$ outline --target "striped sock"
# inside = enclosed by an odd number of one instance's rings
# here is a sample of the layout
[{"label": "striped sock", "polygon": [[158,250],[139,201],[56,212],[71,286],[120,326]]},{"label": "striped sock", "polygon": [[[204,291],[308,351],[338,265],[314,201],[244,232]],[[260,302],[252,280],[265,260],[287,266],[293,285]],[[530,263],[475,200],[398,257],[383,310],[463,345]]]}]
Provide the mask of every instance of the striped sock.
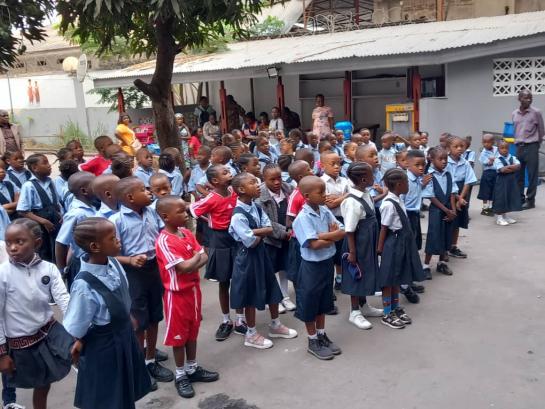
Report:
[{"label": "striped sock", "polygon": [[391,307],[391,297],[382,296],[384,297],[382,297],[384,316],[385,314],[385,316],[390,314],[392,308]]},{"label": "striped sock", "polygon": [[394,310],[399,307],[399,292],[397,291],[394,292],[392,289],[392,295],[391,310]]}]

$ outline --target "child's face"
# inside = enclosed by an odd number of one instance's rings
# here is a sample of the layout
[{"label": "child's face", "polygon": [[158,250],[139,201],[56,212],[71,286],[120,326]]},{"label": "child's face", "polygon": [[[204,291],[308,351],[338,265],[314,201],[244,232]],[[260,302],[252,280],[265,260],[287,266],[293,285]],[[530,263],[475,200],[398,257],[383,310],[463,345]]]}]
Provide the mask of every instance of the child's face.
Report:
[{"label": "child's face", "polygon": [[41,243],[41,239],[35,238],[27,227],[19,225],[10,225],[6,230],[5,234],[6,250],[10,258],[15,261],[21,263],[29,263],[34,256],[35,251]]},{"label": "child's face", "polygon": [[219,170],[217,176],[212,179],[212,184],[213,186],[222,187],[226,187],[230,185],[232,180],[232,175],[230,171],[226,166],[222,166]]},{"label": "child's face", "polygon": [[271,115],[273,119],[275,119],[279,118],[280,114],[279,110],[277,108],[273,108],[271,111]]},{"label": "child's face", "polygon": [[318,136],[312,133],[311,132],[308,136],[308,140],[310,145],[314,147],[316,147],[318,144]]},{"label": "child's face", "polygon": [[224,159],[222,154],[217,152],[213,152],[211,155],[211,159],[210,159],[212,164],[215,165],[225,164],[226,162],[224,164]]},{"label": "child's face", "polygon": [[259,160],[256,158],[252,158],[248,163],[248,164],[243,167],[243,171],[245,171],[257,177],[261,177],[261,171],[259,163]]},{"label": "child's face", "polygon": [[387,150],[391,148],[393,143],[393,138],[391,135],[389,136],[382,138],[381,143],[382,141],[382,147]]},{"label": "child's face", "polygon": [[498,152],[499,152],[501,156],[508,156],[509,152],[509,144],[505,143],[501,143],[498,147]]},{"label": "child's face", "polygon": [[338,144],[342,145],[344,141],[344,133],[342,132],[337,132],[336,135],[336,139]]},{"label": "child's face", "polygon": [[282,184],[281,172],[279,168],[274,168],[266,171],[263,175],[264,181],[267,188],[274,193],[278,194],[281,190]]},{"label": "child's face", "polygon": [[425,158],[415,157],[410,160],[409,165],[409,169],[414,175],[418,177],[423,175],[424,174],[425,166]]},{"label": "child's face", "polygon": [[447,147],[448,137],[446,136],[441,136],[440,139],[440,146],[444,149],[448,148]]},{"label": "child's face", "polygon": [[281,130],[277,130],[275,133],[275,138],[279,141],[283,141],[285,139],[285,135],[283,131]]},{"label": "child's face", "polygon": [[407,152],[402,152],[396,156],[396,161],[398,166],[402,169],[406,170],[408,167],[407,156]]},{"label": "child's face", "polygon": [[21,152],[18,151],[13,154],[10,159],[7,159],[7,163],[15,170],[18,171],[22,171],[24,168],[24,158]]},{"label": "child's face", "polygon": [[407,194],[409,190],[408,180],[409,179],[405,178],[400,182],[399,182],[396,189],[398,194]]},{"label": "child's face", "polygon": [[356,156],[356,161],[360,161],[368,163],[373,169],[374,169],[378,168],[379,164],[378,156],[376,150],[374,149],[368,149]]},{"label": "child's face", "polygon": [[354,143],[349,143],[344,152],[346,157],[353,161],[355,160],[355,156],[357,148],[357,145]]},{"label": "child's face", "polygon": [[421,135],[420,142],[422,146],[427,146],[428,142],[428,135],[426,133],[422,133]]},{"label": "child's face", "polygon": [[46,177],[50,176],[51,172],[51,166],[48,161],[47,157],[41,157],[36,165],[33,166],[32,172],[38,177]]},{"label": "child's face", "polygon": [[82,146],[80,142],[76,141],[72,142],[69,146],[69,148],[73,155],[73,157],[79,160],[83,159],[84,153],[83,147]]},{"label": "child's face", "polygon": [[151,152],[147,151],[141,151],[143,152],[138,155],[137,161],[138,159],[138,164],[144,168],[147,169],[151,168],[153,163],[153,158]]},{"label": "child's face", "polygon": [[488,150],[492,150],[492,149],[494,145],[494,138],[490,138],[484,138],[482,142],[484,148]]},{"label": "child's face", "polygon": [[364,140],[361,134],[353,134],[351,138],[351,141],[355,143],[356,143],[357,147],[358,146],[362,145],[364,142]]},{"label": "child's face", "polygon": [[337,140],[335,136],[336,135],[330,135],[328,138],[329,144],[330,142],[331,147],[333,147],[337,146]]},{"label": "child's face", "polygon": [[335,154],[329,154],[324,157],[324,159],[321,163],[325,173],[331,177],[336,178],[339,176],[341,168],[341,160],[339,156]]},{"label": "child's face", "polygon": [[365,144],[368,144],[370,140],[370,132],[366,130],[362,131],[361,130],[360,134],[362,138],[362,142]]},{"label": "child's face", "polygon": [[101,154],[102,156],[106,156],[105,155],[107,148],[113,145],[113,141],[108,139],[106,139],[101,143],[97,149],[99,154]]},{"label": "child's face", "polygon": [[258,151],[266,155],[269,155],[270,153],[270,145],[268,140],[264,139],[262,140],[261,140],[257,147]]},{"label": "child's face", "polygon": [[6,173],[6,165],[3,160],[0,160],[0,181],[3,181],[5,179]]},{"label": "child's face", "polygon": [[450,145],[449,152],[450,150],[450,155],[454,158],[460,158],[462,154],[465,150],[465,145],[464,141],[459,139],[454,139]]},{"label": "child's face", "polygon": [[410,142],[410,146],[414,149],[418,149],[420,147],[421,143],[421,137],[419,134],[415,133],[411,138]]},{"label": "child's face", "polygon": [[291,141],[287,139],[283,139],[285,140],[280,141],[280,150],[281,154],[286,155],[291,155],[295,152],[293,150],[293,146]]},{"label": "child's face", "polygon": [[254,176],[250,176],[250,177],[244,179],[244,180],[241,186],[241,189],[244,195],[253,199],[259,198],[261,193],[260,186],[260,182],[258,178]]},{"label": "child's face", "polygon": [[133,187],[128,195],[127,195],[130,203],[137,208],[143,208],[150,205],[152,201],[152,197],[151,193],[145,187],[144,183],[141,181],[135,181]]},{"label": "child's face", "polygon": [[182,199],[178,199],[172,206],[170,206],[167,212],[161,214],[166,224],[177,228],[185,226],[188,218],[186,204]]},{"label": "child's face", "polygon": [[325,143],[324,142],[320,148],[319,153],[328,152],[328,151],[330,152],[332,151],[332,147],[330,143],[328,142]]},{"label": "child's face", "polygon": [[196,157],[197,160],[200,165],[207,165],[210,161],[210,152],[206,150],[200,149],[197,154]]},{"label": "child's face", "polygon": [[114,155],[122,151],[120,145],[110,143],[105,149],[104,153],[104,157],[107,159],[111,159]]},{"label": "child's face", "polygon": [[115,226],[110,222],[105,220],[100,223],[99,230],[100,232],[98,241],[96,242],[95,246],[91,246],[91,248],[96,247],[97,252],[100,252],[100,254],[105,255],[109,257],[115,257],[120,253],[121,249],[121,243],[117,237],[116,232]]},{"label": "child's face", "polygon": [[152,182],[150,184],[150,189],[153,194],[156,198],[160,198],[171,194],[172,189],[169,181],[166,177],[164,178],[154,178]]},{"label": "child's face", "polygon": [[435,169],[441,172],[446,168],[448,160],[446,151],[444,151],[440,153],[435,155],[432,159],[432,164]]},{"label": "child's face", "polygon": [[312,168],[307,164],[307,166],[303,168],[302,168],[300,173],[295,174],[294,179],[297,183],[304,177],[307,176],[312,176],[313,174]]},{"label": "child's face", "polygon": [[317,206],[324,205],[326,198],[326,194],[325,183],[316,183],[316,186],[307,193],[304,196],[307,202],[311,205]]}]

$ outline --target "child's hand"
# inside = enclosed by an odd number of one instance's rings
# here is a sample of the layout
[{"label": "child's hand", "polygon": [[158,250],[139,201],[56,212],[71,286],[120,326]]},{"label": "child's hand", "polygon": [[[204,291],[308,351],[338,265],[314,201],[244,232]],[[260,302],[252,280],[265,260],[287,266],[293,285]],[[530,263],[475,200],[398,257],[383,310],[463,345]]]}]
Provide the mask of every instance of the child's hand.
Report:
[{"label": "child's hand", "polygon": [[495,160],[495,157],[490,157],[488,160],[488,164],[489,166],[493,164]]},{"label": "child's hand", "polygon": [[70,353],[71,351],[72,364],[76,365],[78,364],[82,349],[83,349],[83,345],[82,341],[78,339],[74,343],[72,347]]},{"label": "child's hand", "polygon": [[456,213],[454,210],[448,210],[447,214],[446,215],[445,220],[451,222],[455,219],[457,214]]},{"label": "child's hand", "polygon": [[16,368],[12,359],[9,355],[5,355],[0,358],[0,372],[10,375],[14,372]]},{"label": "child's hand", "polygon": [[334,222],[329,224],[329,232],[333,232],[339,230],[339,225],[336,223]]},{"label": "child's hand", "polygon": [[130,265],[134,267],[142,267],[145,263],[147,260],[147,259],[146,255],[142,254],[141,255],[131,256],[129,257]]},{"label": "child's hand", "polygon": [[457,205],[457,209],[460,210],[462,209],[460,208],[467,206],[468,203],[467,202],[464,198],[460,197],[458,200]]},{"label": "child's hand", "polygon": [[381,185],[377,184],[373,184],[373,189],[377,191],[378,194],[382,194],[384,193],[384,189]]},{"label": "child's hand", "polygon": [[347,260],[352,264],[357,264],[357,258],[355,253],[350,252],[348,255]]},{"label": "child's hand", "polygon": [[50,221],[46,219],[42,219],[41,223],[44,228],[49,232],[52,232],[55,228],[54,224]]},{"label": "child's hand", "polygon": [[381,255],[383,251],[383,247],[382,246],[378,246],[377,249],[377,255]]},{"label": "child's hand", "polygon": [[427,185],[431,182],[433,175],[431,174],[427,174],[423,176],[422,182],[422,186],[426,186]]}]

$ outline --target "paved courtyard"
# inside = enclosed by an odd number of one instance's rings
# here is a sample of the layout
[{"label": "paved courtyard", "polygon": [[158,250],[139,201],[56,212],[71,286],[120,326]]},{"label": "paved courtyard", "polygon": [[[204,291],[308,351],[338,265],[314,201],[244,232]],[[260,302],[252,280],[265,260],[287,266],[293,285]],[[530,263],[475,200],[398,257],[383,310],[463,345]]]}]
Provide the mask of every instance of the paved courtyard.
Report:
[{"label": "paved courtyard", "polygon": [[[159,390],[148,395],[138,403],[138,408],[229,408],[234,409],[317,408],[476,409],[483,408],[506,409],[543,409],[545,376],[545,321],[542,317],[545,306],[545,192],[540,187],[536,209],[514,215],[520,223],[506,227],[497,227],[490,218],[479,215],[480,202],[473,200],[471,230],[461,238],[460,247],[469,253],[468,260],[452,260],[450,264],[455,274],[451,277],[435,275],[433,281],[426,282],[426,291],[419,305],[405,305],[415,323],[405,329],[398,331],[387,328],[374,319],[374,328],[368,331],[360,331],[347,322],[349,299],[339,294],[340,315],[327,318],[326,326],[329,336],[343,348],[343,354],[332,361],[321,362],[306,353],[306,338],[303,325],[289,313],[281,317],[283,322],[299,331],[300,336],[293,340],[278,340],[272,349],[263,351],[242,347],[242,337],[235,335],[221,344],[213,339],[218,323],[217,284],[203,281],[204,318],[199,339],[199,364],[220,372],[221,380],[212,384],[195,384],[196,395],[192,400],[179,399],[172,384],[159,384]],[[48,407],[60,409],[72,408],[76,376],[72,372],[67,378],[53,385]],[[31,407],[31,392],[19,390],[19,403]],[[269,313],[258,313],[258,329],[265,333]],[[370,297],[370,303],[379,306],[379,297]],[[174,370],[173,359],[165,363]]]}]

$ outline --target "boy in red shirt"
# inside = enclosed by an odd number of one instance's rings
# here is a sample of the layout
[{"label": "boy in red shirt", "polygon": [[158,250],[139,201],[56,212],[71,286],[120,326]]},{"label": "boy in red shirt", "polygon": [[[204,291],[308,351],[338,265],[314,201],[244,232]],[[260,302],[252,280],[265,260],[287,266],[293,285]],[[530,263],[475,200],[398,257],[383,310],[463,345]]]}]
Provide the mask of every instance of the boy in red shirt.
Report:
[{"label": "boy in red shirt", "polygon": [[114,145],[112,140],[108,135],[103,135],[96,138],[94,142],[94,145],[98,153],[95,157],[79,165],[80,170],[95,174],[95,176],[99,176],[110,166],[111,162],[110,157],[117,152],[121,151],[121,147],[118,145]]},{"label": "boy in red shirt", "polygon": [[213,382],[219,379],[219,374],[205,369],[197,365],[196,356],[197,340],[201,319],[201,296],[199,270],[207,262],[208,258],[192,233],[184,227],[187,221],[186,203],[179,197],[173,196],[166,196],[159,199],[156,206],[157,212],[165,223],[165,227],[161,232],[156,241],[156,253],[161,277],[165,290],[163,298],[166,326],[166,330],[164,344],[173,347],[173,352],[176,365],[176,378],[175,383],[178,394],[185,398],[192,398],[195,394],[192,383],[197,382]]}]

